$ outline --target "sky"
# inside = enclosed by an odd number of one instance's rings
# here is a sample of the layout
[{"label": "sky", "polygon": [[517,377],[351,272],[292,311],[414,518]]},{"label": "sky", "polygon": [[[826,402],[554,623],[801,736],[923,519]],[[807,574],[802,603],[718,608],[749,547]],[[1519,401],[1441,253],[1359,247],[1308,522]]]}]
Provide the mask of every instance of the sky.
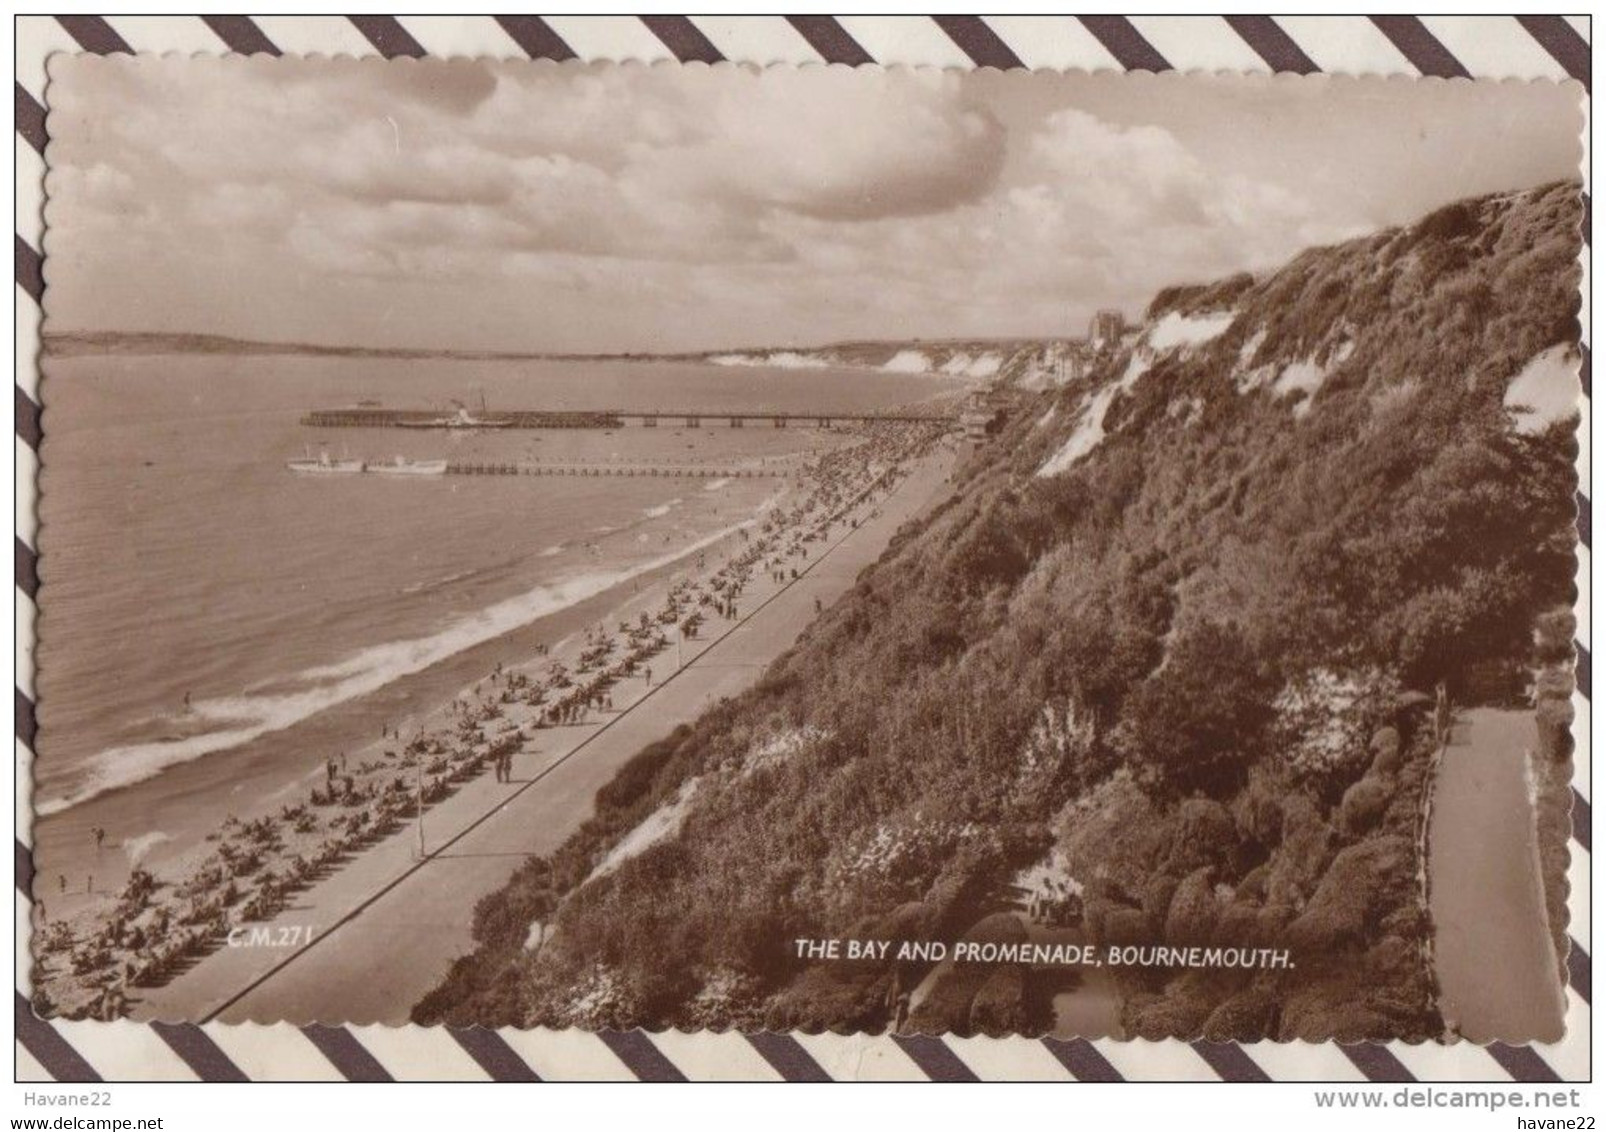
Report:
[{"label": "sky", "polygon": [[1135,316],[1160,287],[1275,267],[1299,251],[1411,220],[1452,199],[1577,177],[1581,121],[1577,85],[916,70],[414,60],[54,56],[48,90],[46,309],[50,330],[182,331],[327,344],[569,352],[662,352],[871,339],[1079,336],[1095,309],[1116,306]]}]

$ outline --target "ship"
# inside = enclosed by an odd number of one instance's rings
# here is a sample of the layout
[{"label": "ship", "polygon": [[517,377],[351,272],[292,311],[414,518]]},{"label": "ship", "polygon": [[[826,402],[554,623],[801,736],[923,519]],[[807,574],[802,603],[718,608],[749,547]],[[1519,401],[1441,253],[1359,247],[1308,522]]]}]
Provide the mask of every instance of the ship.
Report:
[{"label": "ship", "polygon": [[376,462],[367,464],[366,471],[374,474],[400,476],[435,476],[444,475],[447,470],[447,459],[409,461],[398,455],[390,463]]},{"label": "ship", "polygon": [[496,429],[508,428],[512,426],[512,421],[488,419],[485,415],[485,399],[481,392],[481,415],[475,417],[461,402],[453,401],[455,412],[449,415],[420,420],[404,419],[396,421],[398,427],[416,429],[440,429],[463,430]]},{"label": "ship", "polygon": [[309,456],[287,461],[287,468],[295,473],[324,475],[335,474],[355,474],[362,473],[366,466],[363,460],[350,458],[344,455],[339,459],[333,459],[325,448],[316,458]]}]

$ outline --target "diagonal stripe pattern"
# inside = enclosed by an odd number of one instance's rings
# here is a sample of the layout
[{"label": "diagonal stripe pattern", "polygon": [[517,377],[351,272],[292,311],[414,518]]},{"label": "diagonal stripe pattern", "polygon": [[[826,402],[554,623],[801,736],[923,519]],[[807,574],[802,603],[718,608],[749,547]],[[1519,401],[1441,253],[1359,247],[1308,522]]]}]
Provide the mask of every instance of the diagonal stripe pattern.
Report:
[{"label": "diagonal stripe pattern", "polygon": [[[1352,16],[1302,21],[1298,37],[1272,16],[1194,17],[1221,21],[1274,72],[1316,74],[1326,34],[1353,41]],[[1368,73],[1474,77],[1423,21],[1407,15],[1369,18],[1385,45],[1365,61]],[[1480,17],[1479,34],[1494,42],[1537,44],[1567,75],[1589,87],[1590,44],[1573,22],[1558,16]],[[429,1064],[386,1066],[349,1028],[312,1025],[274,1037],[310,1043],[339,1075],[354,1082],[430,1078]],[[661,1082],[687,1078],[649,1033],[608,1033],[586,1036],[594,1073]],[[20,17],[17,56],[43,74],[43,52],[60,38],[41,25],[52,24],[82,50],[102,54],[131,52],[129,42],[102,16]],[[522,1035],[513,1043],[494,1030],[441,1028],[432,1037],[458,1046],[491,1081],[541,1081],[542,1077],[530,1055],[541,1035]],[[16,1040],[53,1080],[99,1082],[101,1075],[55,1024],[37,1019],[20,991],[15,999]],[[1120,16],[1054,17],[1070,26],[1074,20],[1125,70],[1162,71],[1200,66],[1171,47],[1170,58],[1150,43],[1132,21]],[[202,1026],[153,1022],[149,1028],[190,1074],[208,1081],[244,1080],[247,1076]],[[1021,68],[1020,48],[982,16],[936,16],[935,26],[977,67]],[[818,1053],[820,1037],[805,1044],[789,1034],[731,1034],[719,1039],[746,1045],[786,1081],[832,1080]],[[978,1074],[950,1044],[932,1036],[849,1039],[886,1044],[924,1077],[943,1081],[978,1080]],[[876,61],[836,17],[817,16],[753,17],[782,20],[825,62],[862,66]],[[544,18],[532,16],[462,17],[496,22],[514,54],[560,61],[578,56]],[[643,16],[639,22],[681,62],[718,63],[726,58],[691,16]],[[1199,1069],[1190,1078],[1238,1081],[1270,1079],[1248,1046],[1200,1041],[1190,1044]],[[1072,1078],[1083,1081],[1120,1081],[1124,1076],[1093,1041],[1047,1038],[1040,1043]],[[427,51],[401,21],[390,15],[346,17],[377,56],[423,58]],[[1496,1044],[1484,1051],[1498,1074],[1524,1083],[1562,1080],[1546,1056],[1553,1049]],[[251,16],[197,16],[225,51],[281,55],[281,50]],[[1367,1081],[1412,1081],[1402,1048],[1366,1043],[1336,1047]],[[16,302],[42,305],[45,285],[39,232],[18,230],[15,240]],[[42,155],[47,139],[45,90],[15,83],[15,130],[21,142]],[[32,530],[16,531],[15,588],[20,602],[37,600],[39,581]],[[37,451],[42,434],[39,405],[20,383],[14,396],[17,443]],[[1586,1005],[1590,999],[1590,959],[1575,937],[1568,960],[1569,987]],[[21,686],[15,690],[16,742],[31,750],[37,731],[33,701]],[[1574,851],[1588,861],[1591,815],[1588,797],[1575,791]],[[33,874],[31,850],[17,841],[15,875],[19,893],[28,896]],[[1582,543],[1590,544],[1590,499],[1578,492],[1578,526]],[[1590,695],[1589,651],[1579,646],[1578,687],[1585,699]],[[1586,398],[1590,394],[1588,341],[1580,373]],[[1567,1043],[1583,1043],[1586,1066],[1589,1034],[1569,1032]],[[32,492],[35,485],[18,480],[18,492]]]}]

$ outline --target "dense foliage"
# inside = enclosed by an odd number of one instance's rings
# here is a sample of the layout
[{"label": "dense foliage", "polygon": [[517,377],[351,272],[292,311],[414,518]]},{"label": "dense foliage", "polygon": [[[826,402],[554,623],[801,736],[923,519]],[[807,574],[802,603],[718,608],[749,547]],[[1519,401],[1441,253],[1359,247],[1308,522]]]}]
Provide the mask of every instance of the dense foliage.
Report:
[{"label": "dense foliage", "polygon": [[[526,1025],[884,1028],[890,969],[872,964],[809,967],[791,956],[794,937],[854,934],[955,940],[1009,903],[1008,881],[1024,867],[1055,853],[1086,892],[1088,930],[1097,940],[1254,942],[1295,948],[1297,971],[1214,975],[1131,972],[1120,987],[1127,1033],[1296,1037],[1430,1036],[1438,1026],[1416,877],[1416,823],[1432,727],[1408,690],[1484,699],[1520,682],[1540,615],[1572,600],[1575,421],[1519,432],[1503,402],[1512,378],[1541,350],[1577,339],[1579,190],[1563,185],[1454,204],[1409,227],[1302,254],[1276,273],[1163,292],[1146,324],[1232,311],[1231,325],[1207,341],[1160,351],[1132,339],[1071,385],[1021,397],[1007,428],[968,462],[953,499],[912,527],[753,689],[645,751],[597,798],[597,814],[553,859],[534,862],[478,912],[479,946],[415,1012],[420,1020]],[[929,1009],[916,1023],[962,1029],[1052,1024],[1028,977],[972,988],[952,1010]],[[678,834],[587,881],[606,849],[695,779],[699,786]],[[1102,391],[1102,436],[1091,452],[1057,475],[1037,473],[1087,422]],[[530,920],[554,916],[552,938],[538,951],[525,947]]]}]

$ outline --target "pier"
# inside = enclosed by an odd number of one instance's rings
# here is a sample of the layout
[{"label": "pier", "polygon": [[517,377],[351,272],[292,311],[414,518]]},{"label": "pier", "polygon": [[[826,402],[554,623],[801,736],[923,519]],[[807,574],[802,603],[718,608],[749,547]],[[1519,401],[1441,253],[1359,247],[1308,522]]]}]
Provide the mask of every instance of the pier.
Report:
[{"label": "pier", "polygon": [[301,425],[317,428],[430,428],[471,430],[476,423],[485,428],[516,429],[605,429],[675,427],[693,428],[716,427],[804,427],[829,428],[839,424],[877,422],[925,423],[953,421],[953,416],[947,413],[836,411],[780,412],[681,409],[649,410],[508,410],[479,412],[472,423],[449,423],[438,410],[421,410],[356,407],[312,411],[301,417]]},{"label": "pier", "polygon": [[733,467],[639,463],[554,463],[491,461],[448,461],[446,472],[450,475],[551,476],[591,477],[597,476],[707,479],[784,478],[797,468]]}]

